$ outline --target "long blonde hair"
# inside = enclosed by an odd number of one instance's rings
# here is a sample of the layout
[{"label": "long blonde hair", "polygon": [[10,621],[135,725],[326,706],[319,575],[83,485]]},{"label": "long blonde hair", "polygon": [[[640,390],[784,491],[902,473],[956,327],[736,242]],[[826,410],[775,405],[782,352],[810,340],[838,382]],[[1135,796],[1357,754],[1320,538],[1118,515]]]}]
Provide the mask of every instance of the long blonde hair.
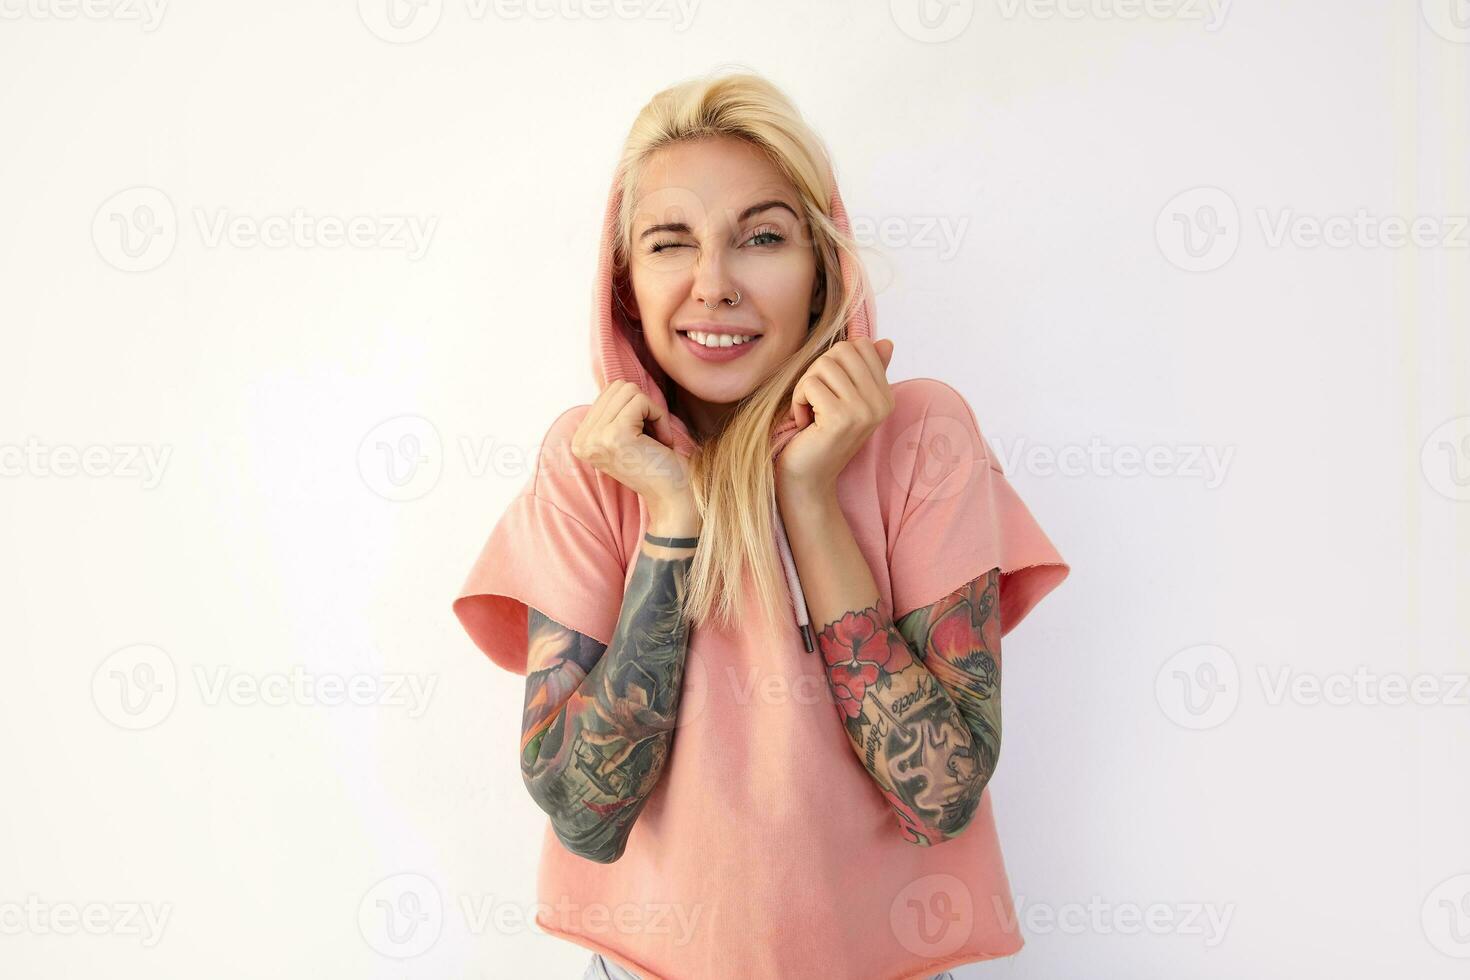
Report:
[{"label": "long blonde hair", "polygon": [[[717,629],[741,628],[736,616],[743,598],[743,573],[747,566],[768,625],[791,621],[782,570],[774,545],[772,433],[786,416],[796,381],[819,356],[842,338],[849,317],[860,301],[865,287],[856,242],[833,223],[829,209],[832,192],[830,159],[823,143],[787,97],[768,80],[752,72],[714,73],[679,83],[656,94],[637,115],[620,156],[618,172],[622,190],[613,261],[618,329],[628,329],[630,318],[620,299],[632,290],[628,278],[634,208],[639,180],[652,154],[679,141],[725,136],[741,139],[764,151],[797,191],[817,257],[817,280],[826,297],[802,347],[738,403],[720,430],[699,443],[690,459],[695,501],[704,521],[688,582],[685,613],[693,625],[714,624]],[[852,293],[845,290],[839,252],[847,252],[857,273]],[[652,364],[657,379],[665,375]]]}]

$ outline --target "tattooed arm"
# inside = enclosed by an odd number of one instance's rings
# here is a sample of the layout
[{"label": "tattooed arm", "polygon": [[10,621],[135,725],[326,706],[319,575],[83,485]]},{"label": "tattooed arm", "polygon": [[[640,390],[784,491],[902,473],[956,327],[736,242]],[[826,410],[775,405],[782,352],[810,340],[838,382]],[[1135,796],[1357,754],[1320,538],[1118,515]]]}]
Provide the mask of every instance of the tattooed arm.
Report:
[{"label": "tattooed arm", "polygon": [[[995,757],[972,732],[962,707],[925,663],[934,660],[930,651],[917,652],[880,603],[877,586],[832,490],[814,493],[778,488],[783,518],[814,624],[822,624],[816,645],[852,748],[896,814],[907,841],[924,847],[956,837],[972,820]],[[922,617],[905,616],[912,636],[928,639]]]},{"label": "tattooed arm", "polygon": [[897,623],[897,628],[956,704],[975,740],[973,744],[983,782],[988,782],[996,767],[1001,741],[1001,693],[999,588],[1000,568],[994,568],[939,601],[905,614]]},{"label": "tattooed arm", "polygon": [[[556,623],[533,608],[528,614],[529,652],[520,761],[524,783],[539,806],[548,814],[558,838],[573,853],[604,864],[621,858],[631,828],[660,777],[673,737],[687,649],[687,623],[681,612],[694,548],[657,546],[644,539],[609,646]],[[653,521],[648,534],[675,538],[698,535],[698,524]]]}]

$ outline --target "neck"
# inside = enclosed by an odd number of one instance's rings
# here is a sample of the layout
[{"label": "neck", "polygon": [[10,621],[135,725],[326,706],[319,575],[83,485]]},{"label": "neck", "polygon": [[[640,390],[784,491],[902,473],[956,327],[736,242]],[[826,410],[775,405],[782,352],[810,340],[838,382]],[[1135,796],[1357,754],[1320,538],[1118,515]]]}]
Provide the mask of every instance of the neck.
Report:
[{"label": "neck", "polygon": [[705,401],[689,394],[675,385],[668,400],[671,410],[677,414],[685,421],[696,441],[703,442],[716,432],[734,410],[735,403],[714,403]]}]

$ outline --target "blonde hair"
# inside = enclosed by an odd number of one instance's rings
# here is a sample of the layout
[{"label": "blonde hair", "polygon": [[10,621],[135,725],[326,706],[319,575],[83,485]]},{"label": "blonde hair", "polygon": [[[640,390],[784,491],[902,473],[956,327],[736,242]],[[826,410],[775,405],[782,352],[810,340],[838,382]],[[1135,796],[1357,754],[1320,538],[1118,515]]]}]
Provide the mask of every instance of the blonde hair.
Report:
[{"label": "blonde hair", "polygon": [[[634,205],[640,178],[652,154],[676,142],[723,136],[741,139],[762,150],[796,189],[817,258],[817,281],[826,298],[801,347],[737,404],[719,431],[698,444],[690,460],[695,501],[704,523],[688,582],[685,613],[692,625],[714,624],[718,629],[741,628],[735,617],[743,598],[743,572],[748,567],[760,605],[770,625],[791,621],[782,568],[774,545],[772,433],[786,416],[795,384],[821,354],[844,337],[849,316],[861,301],[865,283],[855,241],[832,222],[830,211],[832,184],[830,159],[822,142],[791,101],[768,80],[749,71],[718,72],[681,82],[658,93],[638,112],[620,156],[618,174],[623,196],[614,240],[613,275],[618,300],[632,288],[628,277]],[[839,253],[848,252],[856,274],[851,294],[845,289]],[[628,313],[617,301],[614,313],[619,329],[629,329]]]}]

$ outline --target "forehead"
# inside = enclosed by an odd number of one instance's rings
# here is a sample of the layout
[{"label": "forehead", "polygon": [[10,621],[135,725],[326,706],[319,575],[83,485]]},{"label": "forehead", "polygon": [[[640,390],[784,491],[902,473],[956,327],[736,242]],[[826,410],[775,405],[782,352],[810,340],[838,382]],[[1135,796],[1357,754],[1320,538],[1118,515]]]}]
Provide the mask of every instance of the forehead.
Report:
[{"label": "forehead", "polygon": [[[733,221],[742,209],[760,201],[775,199],[786,201],[799,215],[801,208],[797,190],[762,151],[746,141],[728,137],[716,137],[672,144],[653,153],[643,171],[634,204],[634,226],[679,220],[697,226],[712,221]],[[768,218],[786,213],[768,211],[761,217]]]}]

